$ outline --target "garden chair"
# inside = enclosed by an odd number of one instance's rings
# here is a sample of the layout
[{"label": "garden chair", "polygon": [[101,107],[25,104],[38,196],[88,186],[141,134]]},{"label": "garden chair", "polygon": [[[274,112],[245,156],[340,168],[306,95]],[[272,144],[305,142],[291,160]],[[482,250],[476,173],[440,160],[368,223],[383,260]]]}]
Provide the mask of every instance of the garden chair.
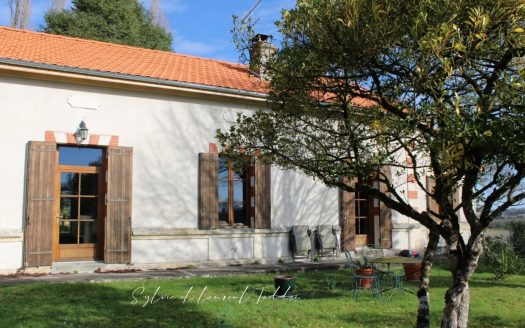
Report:
[{"label": "garden chair", "polygon": [[319,225],[315,233],[316,239],[317,248],[321,257],[326,255],[325,252],[329,252],[329,255],[333,258],[337,256],[338,254],[339,245],[336,233],[336,231],[332,225]]},{"label": "garden chair", "polygon": [[[375,268],[381,282],[382,287],[387,289],[383,291],[390,290],[397,290],[402,292],[400,293],[404,293],[404,285],[403,283],[405,275],[402,267],[397,267],[391,268],[389,264],[387,267],[375,264],[374,268]],[[361,250],[362,254],[366,261],[371,261],[375,259],[381,258],[385,257],[382,249],[377,248],[373,245],[365,245]]]},{"label": "garden chair", "polygon": [[307,259],[307,258],[312,256],[313,252],[312,244],[312,233],[308,225],[297,225],[293,226],[290,232],[290,243],[292,255],[292,258],[294,262],[298,257],[303,256]]},{"label": "garden chair", "polygon": [[[370,290],[375,298],[379,298],[381,293],[380,288],[380,281],[379,277],[375,271],[371,268],[365,268],[362,266],[366,266],[365,262],[360,258],[357,255],[354,251],[343,251],[347,259],[347,266],[351,269],[352,275],[352,282],[353,296],[356,301],[359,299],[360,294],[362,290]],[[362,273],[362,271],[368,269],[369,274]]]}]

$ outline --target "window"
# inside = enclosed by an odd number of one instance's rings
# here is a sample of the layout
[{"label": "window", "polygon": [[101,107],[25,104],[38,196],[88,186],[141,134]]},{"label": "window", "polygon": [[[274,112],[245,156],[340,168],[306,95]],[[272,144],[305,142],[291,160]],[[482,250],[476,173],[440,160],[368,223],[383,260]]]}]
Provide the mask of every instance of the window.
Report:
[{"label": "window", "polygon": [[199,158],[199,229],[210,229],[234,227],[271,228],[271,166],[254,160],[254,164],[245,168],[237,168],[226,159],[220,158],[217,153],[200,153]]},{"label": "window", "polygon": [[370,203],[368,198],[363,196],[360,192],[355,192],[355,233],[358,235],[367,235],[370,230],[370,214],[369,216],[370,208]]},{"label": "window", "polygon": [[219,215],[219,226],[229,225],[242,226],[250,226],[250,220],[248,210],[249,196],[247,178],[247,173],[248,169],[244,168],[236,168],[231,161],[220,157],[218,164],[218,193]]}]

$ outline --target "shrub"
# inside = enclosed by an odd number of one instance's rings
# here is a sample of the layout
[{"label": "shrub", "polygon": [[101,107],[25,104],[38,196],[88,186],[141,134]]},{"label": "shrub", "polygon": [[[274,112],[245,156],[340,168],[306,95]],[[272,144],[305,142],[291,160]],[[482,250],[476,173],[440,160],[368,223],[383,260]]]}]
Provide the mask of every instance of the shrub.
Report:
[{"label": "shrub", "polygon": [[525,222],[510,222],[509,226],[511,233],[511,239],[512,245],[516,253],[521,256],[525,256]]},{"label": "shrub", "polygon": [[494,237],[486,237],[485,244],[485,261],[489,268],[494,274],[496,280],[502,280],[509,275],[520,273],[523,268],[523,264],[514,251],[512,246],[508,241],[508,240],[500,236]]}]

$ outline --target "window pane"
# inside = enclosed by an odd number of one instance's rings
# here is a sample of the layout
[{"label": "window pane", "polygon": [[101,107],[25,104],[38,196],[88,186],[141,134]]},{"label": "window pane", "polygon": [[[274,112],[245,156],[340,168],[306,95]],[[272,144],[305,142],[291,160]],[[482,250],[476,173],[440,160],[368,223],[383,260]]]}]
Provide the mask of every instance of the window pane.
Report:
[{"label": "window pane", "polygon": [[229,161],[224,158],[219,158],[218,169],[218,176],[219,180],[226,180],[227,182],[229,175]]},{"label": "window pane", "polygon": [[62,165],[87,166],[101,166],[103,154],[102,149],[96,148],[73,147],[65,146],[59,146],[59,164]]},{"label": "window pane", "polygon": [[60,200],[60,216],[62,220],[75,220],[77,219],[78,211],[78,198],[74,197],[62,197]]},{"label": "window pane", "polygon": [[96,174],[81,174],[81,195],[97,195],[98,193],[98,175]]},{"label": "window pane", "polygon": [[234,201],[237,202],[242,202],[245,200],[244,193],[245,195],[245,191],[244,189],[245,185],[244,181],[235,181],[234,184]]},{"label": "window pane", "polygon": [[221,202],[227,202],[228,200],[228,182],[226,181],[219,181],[218,184],[218,201]]},{"label": "window pane", "polygon": [[363,217],[368,218],[369,212],[369,205],[367,200],[362,200],[364,201],[360,201],[360,216]]},{"label": "window pane", "polygon": [[368,219],[356,219],[356,234],[368,234],[368,226],[369,222]]},{"label": "window pane", "polygon": [[79,177],[80,176],[76,173],[61,173],[61,194],[64,195],[78,195]]},{"label": "window pane", "polygon": [[246,175],[245,172],[247,171],[244,169],[238,169],[234,170],[234,180],[244,180]]},{"label": "window pane", "polygon": [[244,206],[244,202],[237,202],[235,203],[234,204],[234,223],[241,223],[245,224],[246,222],[245,218],[246,218],[245,208]]},{"label": "window pane", "polygon": [[95,243],[97,242],[96,237],[97,236],[96,232],[96,222],[94,221],[87,222],[83,221],[85,222],[79,222],[80,226],[80,230],[79,241],[80,244],[85,243]]},{"label": "window pane", "polygon": [[75,221],[60,221],[59,228],[59,243],[62,244],[77,244],[77,222]]},{"label": "window pane", "polygon": [[81,198],[80,201],[80,219],[96,219],[97,217],[98,198]]},{"label": "window pane", "polygon": [[220,202],[219,205],[219,221],[225,221],[227,224],[229,220],[228,212],[228,208],[229,206],[228,202]]}]

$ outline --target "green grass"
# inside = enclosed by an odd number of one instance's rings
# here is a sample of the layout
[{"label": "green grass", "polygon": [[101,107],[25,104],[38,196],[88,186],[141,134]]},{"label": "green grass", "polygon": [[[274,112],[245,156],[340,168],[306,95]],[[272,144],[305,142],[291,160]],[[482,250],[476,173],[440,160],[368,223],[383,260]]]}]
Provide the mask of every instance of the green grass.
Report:
[{"label": "green grass", "polygon": [[[84,283],[44,283],[20,285],[0,288],[0,327],[7,327],[329,327],[414,327],[418,302],[416,296],[396,292],[376,300],[366,291],[356,303],[352,296],[349,270],[309,273],[297,273],[297,283],[296,292],[300,295],[300,299],[280,300],[267,298],[273,291],[273,275],[252,275],[206,278]],[[491,273],[482,272],[474,274],[471,284],[470,327],[525,327],[525,275],[513,276],[502,282],[493,282]],[[443,305],[443,296],[449,281],[449,274],[441,268],[434,268],[432,276],[431,302],[432,326],[439,326]],[[151,299],[157,289],[156,299]]]}]

